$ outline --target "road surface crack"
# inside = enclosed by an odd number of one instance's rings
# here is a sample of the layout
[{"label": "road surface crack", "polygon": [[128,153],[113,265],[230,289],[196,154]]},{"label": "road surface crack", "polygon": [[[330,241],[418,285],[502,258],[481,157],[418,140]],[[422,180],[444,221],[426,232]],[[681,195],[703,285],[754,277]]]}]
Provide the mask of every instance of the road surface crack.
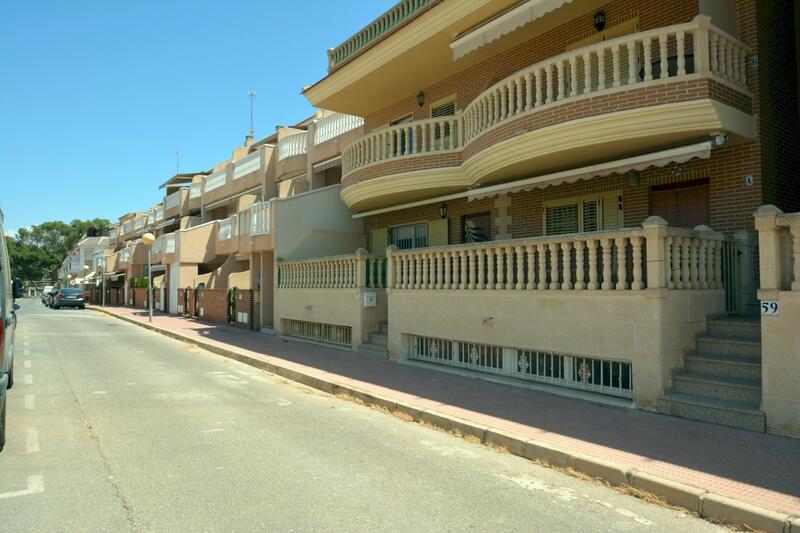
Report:
[{"label": "road surface crack", "polygon": [[121,504],[127,520],[132,530],[137,531],[144,531],[145,529],[141,521],[137,518],[130,500],[124,493],[117,480],[114,469],[109,458],[105,452],[99,435],[90,419],[85,405],[75,389],[64,368],[63,360],[61,351],[55,342],[51,341],[53,348],[58,360],[59,369],[82,415],[87,432],[90,438],[94,443],[104,469],[107,472],[106,481],[111,487],[115,497]]}]

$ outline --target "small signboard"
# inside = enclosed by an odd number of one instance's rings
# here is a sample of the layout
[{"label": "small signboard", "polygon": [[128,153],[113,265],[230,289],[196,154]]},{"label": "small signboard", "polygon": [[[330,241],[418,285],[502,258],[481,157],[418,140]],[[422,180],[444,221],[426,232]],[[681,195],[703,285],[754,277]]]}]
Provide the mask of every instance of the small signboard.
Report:
[{"label": "small signboard", "polygon": [[780,312],[780,302],[776,300],[764,300],[760,302],[761,316],[779,316]]},{"label": "small signboard", "polygon": [[376,307],[377,303],[376,292],[366,292],[362,295],[364,295],[364,307]]}]

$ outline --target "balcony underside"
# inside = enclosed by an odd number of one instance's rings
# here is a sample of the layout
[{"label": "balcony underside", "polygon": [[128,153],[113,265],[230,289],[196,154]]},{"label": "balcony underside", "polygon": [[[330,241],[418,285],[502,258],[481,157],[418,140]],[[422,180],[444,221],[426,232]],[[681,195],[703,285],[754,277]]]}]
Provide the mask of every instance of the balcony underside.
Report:
[{"label": "balcony underside", "polygon": [[441,154],[409,155],[359,168],[343,178],[342,200],[354,211],[372,210],[464,191],[477,187],[566,170],[702,140],[715,133],[727,132],[732,143],[754,138],[755,122],[753,116],[715,100],[704,99],[635,108],[562,122],[531,130],[540,115],[549,112],[546,108],[497,125],[459,150]]}]

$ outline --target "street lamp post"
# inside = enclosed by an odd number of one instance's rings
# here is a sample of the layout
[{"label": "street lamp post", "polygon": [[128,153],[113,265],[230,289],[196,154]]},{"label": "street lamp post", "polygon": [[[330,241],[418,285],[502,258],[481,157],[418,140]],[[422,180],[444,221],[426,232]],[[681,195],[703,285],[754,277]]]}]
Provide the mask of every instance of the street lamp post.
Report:
[{"label": "street lamp post", "polygon": [[85,280],[90,268],[88,265],[84,264],[83,267],[83,277],[81,283],[81,297],[85,291]]},{"label": "street lamp post", "polygon": [[148,302],[149,322],[152,322],[153,314],[153,294],[152,279],[151,256],[151,247],[155,240],[155,236],[152,233],[148,232],[143,234],[140,241],[147,247],[148,265]]},{"label": "street lamp post", "polygon": [[102,277],[101,279],[102,295],[101,297],[102,307],[105,307],[106,290],[105,286],[106,282],[106,256],[104,256],[101,261],[101,271]]}]

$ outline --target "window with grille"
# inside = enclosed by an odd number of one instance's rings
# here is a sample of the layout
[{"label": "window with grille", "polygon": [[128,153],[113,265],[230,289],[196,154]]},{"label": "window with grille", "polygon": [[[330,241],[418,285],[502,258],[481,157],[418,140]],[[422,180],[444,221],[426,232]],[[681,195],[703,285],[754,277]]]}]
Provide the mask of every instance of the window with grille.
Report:
[{"label": "window with grille", "polygon": [[[454,116],[456,111],[456,106],[455,99],[452,99],[443,103],[431,106],[431,118],[437,118],[450,116]],[[441,128],[437,126],[434,129],[434,139],[440,139],[442,135]],[[446,137],[450,135],[450,124],[444,124],[444,136]]]},{"label": "window with grille", "polygon": [[428,228],[426,223],[415,224],[395,227],[390,229],[391,235],[391,241],[393,245],[400,249],[407,249],[424,247],[428,247]]},{"label": "window with grille", "polygon": [[618,229],[623,221],[621,196],[619,192],[604,193],[548,202],[544,203],[544,229],[545,235],[554,235],[583,232],[591,232]]}]

